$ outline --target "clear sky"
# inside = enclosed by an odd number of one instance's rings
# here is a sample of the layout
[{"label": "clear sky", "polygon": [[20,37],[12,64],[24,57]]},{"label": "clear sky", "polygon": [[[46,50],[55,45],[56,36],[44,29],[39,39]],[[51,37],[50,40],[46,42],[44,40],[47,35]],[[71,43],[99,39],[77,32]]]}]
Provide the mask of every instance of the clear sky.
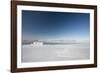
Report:
[{"label": "clear sky", "polygon": [[23,10],[22,13],[22,35],[23,40],[27,40],[40,39],[56,39],[60,40],[58,39],[66,40],[70,39],[75,40],[89,40],[90,34],[89,35],[90,31],[90,17],[89,13],[76,13],[60,12],[55,12],[39,11],[33,11]]}]

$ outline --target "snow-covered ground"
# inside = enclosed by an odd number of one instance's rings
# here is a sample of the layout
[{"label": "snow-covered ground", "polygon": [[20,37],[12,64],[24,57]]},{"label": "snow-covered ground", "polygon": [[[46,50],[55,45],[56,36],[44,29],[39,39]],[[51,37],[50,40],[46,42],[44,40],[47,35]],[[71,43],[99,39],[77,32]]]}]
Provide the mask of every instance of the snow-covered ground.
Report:
[{"label": "snow-covered ground", "polygon": [[48,61],[59,61],[72,60],[76,60],[89,59],[90,55],[90,47],[89,43],[82,43],[78,44],[68,44],[64,45],[66,44],[58,45],[48,45],[36,46],[31,44],[27,45],[23,45],[22,48],[22,53],[21,58],[22,56],[22,62],[41,62],[45,61],[43,62]]}]

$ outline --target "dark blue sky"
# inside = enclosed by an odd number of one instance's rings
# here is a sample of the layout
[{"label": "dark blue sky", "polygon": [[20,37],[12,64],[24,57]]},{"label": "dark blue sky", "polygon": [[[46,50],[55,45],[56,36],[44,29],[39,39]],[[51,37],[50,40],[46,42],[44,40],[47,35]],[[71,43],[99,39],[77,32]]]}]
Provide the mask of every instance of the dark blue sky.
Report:
[{"label": "dark blue sky", "polygon": [[76,38],[76,40],[80,39],[85,40],[83,39],[88,40],[89,40],[90,24],[89,19],[90,21],[90,17],[89,13],[72,13],[64,12],[66,13],[62,12],[55,12],[39,11],[33,11],[23,10],[22,13],[22,31],[23,39],[25,40],[40,39],[70,39],[75,40]]}]

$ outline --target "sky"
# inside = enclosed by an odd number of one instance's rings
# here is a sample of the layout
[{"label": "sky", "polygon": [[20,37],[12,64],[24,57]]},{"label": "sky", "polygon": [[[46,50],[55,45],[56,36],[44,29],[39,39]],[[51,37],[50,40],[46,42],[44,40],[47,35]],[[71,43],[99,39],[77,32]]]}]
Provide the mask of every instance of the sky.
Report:
[{"label": "sky", "polygon": [[53,39],[60,40],[58,39],[63,40],[70,40],[68,39],[75,40],[89,40],[90,34],[89,35],[90,31],[90,14],[88,13],[80,13],[64,12],[58,12],[38,11],[22,10],[22,36],[23,40],[31,40],[36,39],[40,40],[38,39],[44,40]]}]

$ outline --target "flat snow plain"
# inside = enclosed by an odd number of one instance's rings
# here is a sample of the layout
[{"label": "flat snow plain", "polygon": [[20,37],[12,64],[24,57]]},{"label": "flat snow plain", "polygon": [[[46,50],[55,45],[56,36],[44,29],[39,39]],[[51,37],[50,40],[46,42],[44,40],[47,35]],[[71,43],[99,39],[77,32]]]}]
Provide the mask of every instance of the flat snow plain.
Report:
[{"label": "flat snow plain", "polygon": [[84,60],[89,59],[90,55],[90,47],[89,43],[81,43],[79,44],[66,44],[56,45],[58,44],[54,45],[45,45],[37,46],[30,44],[26,45],[22,45],[21,54],[22,60],[21,58],[22,62],[40,62],[55,61],[60,61],[75,60]]}]

